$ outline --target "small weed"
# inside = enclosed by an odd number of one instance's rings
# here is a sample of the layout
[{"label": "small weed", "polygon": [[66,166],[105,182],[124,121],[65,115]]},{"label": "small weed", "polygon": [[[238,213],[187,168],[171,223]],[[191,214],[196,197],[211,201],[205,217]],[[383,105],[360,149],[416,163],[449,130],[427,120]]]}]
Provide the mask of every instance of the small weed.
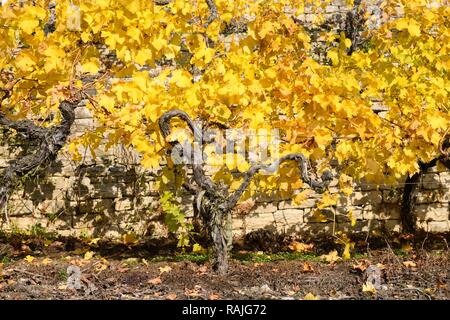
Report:
[{"label": "small weed", "polygon": [[67,277],[67,273],[65,269],[61,269],[60,271],[59,269],[57,276],[58,280],[63,281],[67,281],[68,275]]},{"label": "small weed", "polygon": [[5,264],[5,265],[11,263],[10,257],[9,259],[7,256],[2,256],[4,257],[1,257],[0,263]]}]

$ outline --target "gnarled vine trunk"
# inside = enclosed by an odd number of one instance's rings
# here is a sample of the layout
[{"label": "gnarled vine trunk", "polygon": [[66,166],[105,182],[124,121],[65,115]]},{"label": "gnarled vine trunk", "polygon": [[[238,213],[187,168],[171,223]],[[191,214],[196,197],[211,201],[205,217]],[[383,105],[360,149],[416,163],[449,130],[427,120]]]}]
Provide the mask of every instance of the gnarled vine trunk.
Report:
[{"label": "gnarled vine trunk", "polygon": [[[228,188],[215,184],[206,174],[202,163],[193,162],[193,181],[189,181],[185,182],[185,187],[195,195],[194,200],[194,215],[200,218],[211,243],[212,255],[212,262],[214,270],[222,275],[226,273],[228,269],[228,253],[231,247],[232,238],[231,219],[231,212],[250,183],[252,179],[260,170],[264,170],[270,173],[274,173],[281,163],[288,161],[297,161],[301,174],[300,178],[318,192],[323,192],[332,179],[331,173],[327,171],[322,174],[321,181],[317,181],[308,176],[308,167],[306,158],[301,154],[289,154],[280,158],[270,165],[257,164],[250,167],[248,171],[244,173],[243,181],[237,190],[231,192]],[[159,125],[164,137],[170,136],[170,120],[175,117],[180,119],[187,123],[194,136],[194,141],[202,146],[204,141],[201,129],[193,122],[185,112],[178,110],[173,110],[167,112],[160,117],[159,121]],[[172,151],[176,151],[179,157],[186,156],[180,154],[183,152],[182,147],[178,142],[171,142],[172,146]],[[201,147],[199,151],[192,148],[196,152],[202,152]],[[191,159],[196,157],[188,154]]]},{"label": "gnarled vine trunk", "polygon": [[62,117],[62,121],[57,125],[47,128],[37,126],[31,121],[26,120],[18,121],[11,121],[0,111],[0,125],[14,130],[26,139],[36,141],[38,145],[37,150],[33,153],[13,161],[4,171],[0,181],[0,211],[5,207],[9,196],[17,184],[18,180],[43,168],[55,160],[60,149],[65,145],[70,132],[71,127],[75,119],[75,114],[74,110],[77,105],[77,102],[62,101],[59,106]]}]

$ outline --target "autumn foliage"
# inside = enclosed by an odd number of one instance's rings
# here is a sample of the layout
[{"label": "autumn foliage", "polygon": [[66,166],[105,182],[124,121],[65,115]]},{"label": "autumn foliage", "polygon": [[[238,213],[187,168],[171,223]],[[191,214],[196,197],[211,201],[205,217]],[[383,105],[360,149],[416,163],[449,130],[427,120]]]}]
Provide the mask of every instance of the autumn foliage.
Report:
[{"label": "autumn foliage", "polygon": [[[0,9],[0,90],[5,94],[0,111],[11,120],[30,119],[37,122],[54,114],[53,123],[60,121],[59,105],[62,101],[82,97],[99,125],[95,129],[72,141],[67,146],[76,160],[80,159],[79,146],[89,147],[92,152],[106,139],[107,145],[123,144],[135,148],[142,156],[142,166],[162,171],[159,183],[161,187],[174,181],[173,167],[165,154],[171,142],[193,138],[188,130],[164,137],[157,122],[165,112],[177,109],[185,112],[191,118],[207,124],[245,130],[279,130],[281,138],[280,155],[303,154],[313,165],[318,176],[337,161],[340,195],[331,195],[326,190],[318,207],[323,208],[335,205],[339,196],[351,196],[353,183],[393,184],[420,171],[420,163],[427,163],[441,156],[450,118],[449,107],[450,34],[449,29],[450,8],[445,0],[381,1],[381,15],[372,16],[365,2],[347,1],[349,9],[360,7],[366,25],[359,37],[363,40],[355,49],[345,32],[323,31],[320,38],[329,44],[321,58],[314,55],[309,30],[295,17],[310,9],[318,14],[314,26],[321,26],[325,18],[320,14],[331,1],[254,1],[244,0],[184,1],[111,0],[55,1],[38,0],[34,1],[10,1]],[[285,162],[275,175],[256,175],[240,200],[245,200],[261,192],[276,194],[302,201],[306,195],[297,191],[305,187],[295,163]],[[216,167],[213,178],[234,190],[240,186],[243,175],[253,165],[246,159],[235,156],[232,161],[224,161],[225,154],[218,154],[206,145],[207,164]],[[183,121],[172,121],[172,127],[187,129]],[[374,105],[383,105],[383,115],[374,112]]]}]

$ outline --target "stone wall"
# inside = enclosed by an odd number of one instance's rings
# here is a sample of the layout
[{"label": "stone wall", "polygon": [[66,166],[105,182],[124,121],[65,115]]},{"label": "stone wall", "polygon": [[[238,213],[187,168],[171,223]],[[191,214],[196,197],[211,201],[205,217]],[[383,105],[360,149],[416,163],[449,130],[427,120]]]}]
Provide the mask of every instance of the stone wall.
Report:
[{"label": "stone wall", "polygon": [[[130,232],[149,237],[163,237],[168,234],[163,225],[156,179],[158,173],[145,170],[139,164],[139,154],[122,146],[105,150],[104,146],[100,146],[95,160],[87,149],[81,162],[74,162],[66,150],[62,151],[57,160],[44,175],[24,180],[11,197],[5,212],[1,213],[1,229],[29,229],[37,226],[66,235],[90,235],[114,238]],[[400,205],[401,185],[378,187],[373,185],[364,184],[357,186],[348,203],[343,197],[335,208],[317,211],[316,203],[321,195],[313,193],[302,205],[296,205],[276,195],[265,195],[257,198],[252,210],[237,210],[233,220],[234,233],[238,237],[261,228],[286,233],[330,234],[339,230],[365,232],[381,228],[398,231],[400,227]],[[423,180],[415,210],[420,228],[432,232],[444,232],[450,229],[449,213],[450,203],[450,172],[429,172]],[[18,141],[6,131],[0,131],[0,172],[13,159],[34,146]],[[72,136],[76,136],[94,127],[95,123],[87,108],[80,106],[76,111],[76,120],[72,130]],[[326,18],[337,28],[342,28],[347,8],[342,0],[338,0],[326,8]],[[185,212],[192,217],[191,196],[181,194],[179,199]],[[299,17],[306,25],[314,19],[314,14],[306,8],[305,14]],[[357,224],[352,227],[348,215],[350,209]],[[335,181],[331,188],[332,193],[338,192]],[[376,15],[378,10],[376,5],[370,8]],[[320,40],[317,36],[316,41],[320,48]]]}]

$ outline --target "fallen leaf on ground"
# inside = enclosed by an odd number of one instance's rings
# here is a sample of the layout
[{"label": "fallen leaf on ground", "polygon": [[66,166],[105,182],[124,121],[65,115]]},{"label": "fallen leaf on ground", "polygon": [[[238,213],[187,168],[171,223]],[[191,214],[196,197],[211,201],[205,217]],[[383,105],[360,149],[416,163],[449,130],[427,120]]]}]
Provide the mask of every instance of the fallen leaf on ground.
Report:
[{"label": "fallen leaf on ground", "polygon": [[166,299],[169,300],[175,300],[177,298],[177,294],[173,293],[166,295]]},{"label": "fallen leaf on ground", "polygon": [[126,245],[134,245],[138,243],[138,240],[135,234],[131,233],[129,233],[122,236],[122,242]]},{"label": "fallen leaf on ground", "polygon": [[91,251],[87,251],[84,255],[84,259],[87,260],[93,259],[91,258],[93,257],[95,253]]},{"label": "fallen leaf on ground", "polygon": [[220,299],[220,295],[216,294],[212,294],[209,296],[209,300],[218,300]]},{"label": "fallen leaf on ground", "polygon": [[200,267],[197,270],[197,274],[202,275],[206,274],[208,270],[207,266],[205,265]]},{"label": "fallen leaf on ground", "polygon": [[369,292],[373,294],[376,294],[376,289],[371,282],[367,281],[364,285],[363,283],[362,291],[365,292]]},{"label": "fallen leaf on ground", "polygon": [[318,296],[313,295],[315,294],[309,293],[305,295],[303,299],[304,300],[319,300]]},{"label": "fallen leaf on ground", "polygon": [[48,265],[52,263],[52,259],[48,258],[46,258],[42,260],[42,264],[44,265]]},{"label": "fallen leaf on ground", "polygon": [[125,265],[130,265],[128,266],[137,265],[139,263],[138,258],[129,258],[125,260],[122,263]]},{"label": "fallen leaf on ground", "polygon": [[320,256],[320,260],[321,259],[330,263],[330,264],[334,263],[342,258],[339,257],[339,256],[337,251],[335,250],[333,251],[332,251],[326,255],[324,255]]},{"label": "fallen leaf on ground", "polygon": [[314,272],[314,270],[312,266],[307,262],[306,261],[303,265],[303,272]]},{"label": "fallen leaf on ground", "polygon": [[367,260],[361,260],[363,261],[359,261],[358,264],[352,266],[352,269],[362,271],[360,272],[364,272],[367,269],[370,264]]},{"label": "fallen leaf on ground", "polygon": [[386,266],[381,263],[377,263],[376,266],[381,270],[382,270],[386,269]]},{"label": "fallen leaf on ground", "polygon": [[200,296],[200,290],[202,289],[201,286],[197,285],[195,285],[194,289],[189,289],[185,288],[185,295],[189,297],[196,297]]},{"label": "fallen leaf on ground", "polygon": [[148,280],[148,283],[154,285],[158,285],[162,283],[162,281],[160,277],[158,277]]},{"label": "fallen leaf on ground", "polygon": [[99,241],[101,238],[93,238],[95,239],[91,239],[88,244],[91,245],[97,245]]},{"label": "fallen leaf on ground", "polygon": [[23,259],[29,263],[31,263],[35,258],[32,256],[28,255]]},{"label": "fallen leaf on ground", "polygon": [[195,253],[201,254],[205,254],[207,253],[207,249],[204,248],[200,245],[196,243],[193,245],[192,252]]},{"label": "fallen leaf on ground", "polygon": [[160,273],[164,273],[168,272],[167,273],[171,271],[173,269],[169,266],[165,266],[163,267],[159,267],[159,268]]},{"label": "fallen leaf on ground", "polygon": [[402,245],[401,250],[405,252],[409,252],[413,250],[413,247],[408,243],[406,243]]},{"label": "fallen leaf on ground", "polygon": [[293,251],[303,253],[301,252],[306,252],[311,251],[314,246],[313,244],[307,244],[296,241],[294,241],[287,247]]},{"label": "fallen leaf on ground", "polygon": [[412,269],[418,266],[417,265],[415,262],[411,261],[404,261],[403,264],[405,266],[408,268],[412,268]]}]

